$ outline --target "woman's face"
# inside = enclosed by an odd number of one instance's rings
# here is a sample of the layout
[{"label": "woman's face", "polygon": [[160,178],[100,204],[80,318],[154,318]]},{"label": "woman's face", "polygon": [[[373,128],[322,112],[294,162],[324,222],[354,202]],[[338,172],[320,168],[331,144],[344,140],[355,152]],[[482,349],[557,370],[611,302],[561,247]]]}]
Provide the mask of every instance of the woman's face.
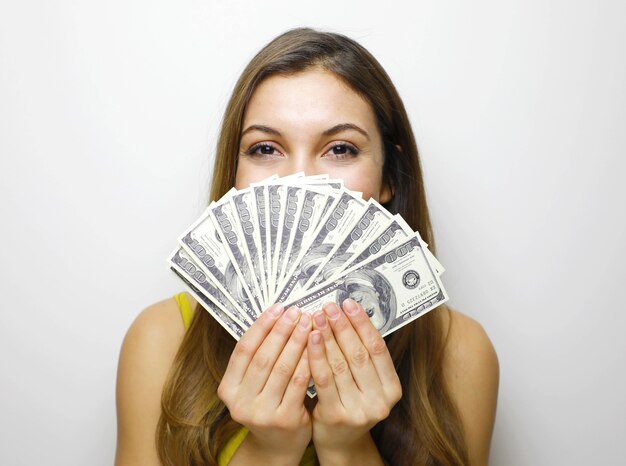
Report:
[{"label": "woman's face", "polygon": [[383,204],[390,200],[391,192],[382,179],[382,169],[384,160],[381,136],[378,130],[374,114],[369,104],[330,72],[316,68],[288,76],[272,76],[263,81],[253,93],[244,117],[235,187],[240,189],[275,174],[282,176],[301,171],[308,175],[328,173],[331,178],[342,178],[348,189],[362,192],[365,199],[373,198]]}]

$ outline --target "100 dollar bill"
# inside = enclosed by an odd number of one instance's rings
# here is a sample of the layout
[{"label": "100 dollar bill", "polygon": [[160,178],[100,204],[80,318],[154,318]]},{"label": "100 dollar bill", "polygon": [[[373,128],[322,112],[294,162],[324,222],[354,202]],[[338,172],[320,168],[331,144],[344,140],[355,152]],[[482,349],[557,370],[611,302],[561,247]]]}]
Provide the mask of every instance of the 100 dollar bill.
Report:
[{"label": "100 dollar bill", "polygon": [[229,297],[240,310],[246,321],[251,324],[258,317],[250,297],[243,287],[230,258],[225,252],[222,241],[219,237],[215,226],[209,214],[209,208],[203,215],[180,236],[178,242],[200,268],[210,277],[217,288]]},{"label": "100 dollar bill", "polygon": [[335,243],[348,232],[351,224],[364,208],[366,202],[345,189],[335,201],[317,228],[309,245],[301,250],[295,265],[286,275],[285,280],[277,292],[277,300],[282,302],[288,300],[290,296],[296,296],[300,290],[305,289],[305,285],[331,251]]},{"label": "100 dollar bill", "polygon": [[298,306],[305,312],[312,313],[321,308],[324,303],[331,301],[341,305],[345,299],[351,298],[360,303],[377,329],[384,336],[398,329],[447,301],[448,297],[437,275],[430,266],[419,236],[416,234],[406,241],[378,255],[373,256],[366,261],[347,271],[340,277],[305,292],[303,296],[285,303],[285,306]]},{"label": "100 dollar bill", "polygon": [[187,278],[182,274],[175,267],[170,268],[186,286],[188,290],[195,300],[211,314],[229,333],[233,337],[238,341],[243,335],[247,327],[240,324],[225,313],[209,299],[194,285],[192,281]]}]

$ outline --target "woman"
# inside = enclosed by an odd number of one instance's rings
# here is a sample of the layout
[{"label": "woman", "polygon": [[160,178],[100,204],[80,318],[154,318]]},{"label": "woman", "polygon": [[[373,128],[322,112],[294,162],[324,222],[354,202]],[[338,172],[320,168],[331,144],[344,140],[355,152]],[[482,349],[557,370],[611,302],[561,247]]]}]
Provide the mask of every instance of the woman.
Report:
[{"label": "woman", "polygon": [[[154,464],[190,465],[211,464],[251,465],[315,463],[315,455],[320,464],[486,465],[495,414],[498,378],[498,360],[486,334],[475,321],[443,306],[405,326],[383,340],[359,304],[348,298],[341,307],[330,303],[312,316],[276,305],[270,307],[237,342],[197,304],[188,331],[181,318],[188,296],[180,295],[145,309],[129,329],[121,351],[117,390],[118,410],[117,465]],[[410,226],[419,231],[426,242],[434,245],[416,145],[402,102],[388,76],[374,58],[357,43],[341,35],[298,29],[279,36],[256,55],[241,75],[226,110],[217,149],[211,198],[218,199],[233,186],[240,189],[275,173],[282,176],[302,170],[308,175],[323,173],[344,180],[347,187],[377,200],[393,213],[400,213]],[[311,401],[304,395],[311,376],[316,384],[318,396]]]}]

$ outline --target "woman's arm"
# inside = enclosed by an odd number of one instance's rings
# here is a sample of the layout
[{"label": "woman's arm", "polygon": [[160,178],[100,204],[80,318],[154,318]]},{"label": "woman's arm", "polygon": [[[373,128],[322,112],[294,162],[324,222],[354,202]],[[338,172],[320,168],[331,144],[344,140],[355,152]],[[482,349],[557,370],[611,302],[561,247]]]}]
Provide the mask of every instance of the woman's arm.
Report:
[{"label": "woman's arm", "polygon": [[118,369],[117,388],[117,406],[118,434],[115,466],[148,465],[160,465],[155,445],[156,429],[161,410],[161,395],[168,372],[185,332],[181,316],[174,299],[169,299],[153,305],[142,312],[128,330],[121,349]]},{"label": "woman's arm", "polygon": [[496,353],[487,335],[479,323],[461,313],[450,311],[450,332],[443,363],[444,376],[451,395],[457,405],[465,431],[469,454],[472,466],[488,465],[490,445],[495,418],[499,377],[499,366]]}]

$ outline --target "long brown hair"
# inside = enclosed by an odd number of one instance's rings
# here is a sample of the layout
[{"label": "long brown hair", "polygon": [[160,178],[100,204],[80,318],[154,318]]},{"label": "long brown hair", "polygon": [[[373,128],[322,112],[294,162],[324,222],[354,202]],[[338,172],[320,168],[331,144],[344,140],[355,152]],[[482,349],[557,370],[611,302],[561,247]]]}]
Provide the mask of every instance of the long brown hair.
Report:
[{"label": "long brown hair", "polygon": [[[260,51],[247,66],[236,84],[225,113],[217,148],[210,199],[217,200],[234,185],[242,123],[247,104],[258,84],[269,76],[294,74],[312,67],[320,67],[333,73],[369,102],[374,112],[383,141],[384,157],[383,176],[393,189],[393,198],[385,207],[392,213],[399,213],[434,249],[434,242],[416,143],[403,103],[389,77],[374,57],[358,43],[340,34],[318,32],[311,29],[295,29],[280,35]],[[387,418],[372,429],[372,435],[383,458],[390,465],[464,465],[470,463],[460,418],[446,387],[442,369],[442,359],[448,331],[444,323],[446,306],[437,309],[388,336],[386,340],[402,384],[403,396]],[[199,307],[177,354],[162,396],[162,412],[157,429],[157,447],[162,464],[175,466],[217,464],[217,454],[240,426],[231,419],[225,406],[215,395],[236,341],[208,314]]]}]

